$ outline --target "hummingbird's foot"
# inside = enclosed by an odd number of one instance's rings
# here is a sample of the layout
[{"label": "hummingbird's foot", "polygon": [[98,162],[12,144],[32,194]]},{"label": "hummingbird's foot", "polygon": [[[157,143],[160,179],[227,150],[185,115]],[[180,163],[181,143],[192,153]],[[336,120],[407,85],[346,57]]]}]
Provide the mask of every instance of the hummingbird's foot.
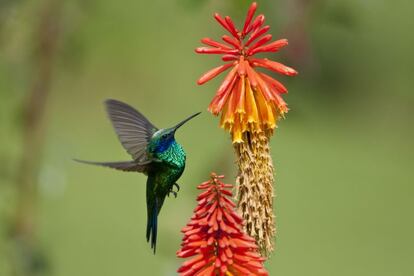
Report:
[{"label": "hummingbird's foot", "polygon": [[167,195],[169,197],[170,194],[173,194],[176,199],[177,197],[177,192],[176,192],[171,189]]},{"label": "hummingbird's foot", "polygon": [[[177,197],[177,195],[180,190],[180,186],[176,183],[174,183],[170,188],[169,193],[167,194],[169,198],[170,193],[171,194],[173,194],[176,199]],[[177,189],[177,191],[174,191],[174,187],[178,188]]]},{"label": "hummingbird's foot", "polygon": [[180,188],[179,184],[175,183],[172,185],[175,186],[177,188],[177,192],[181,191],[180,190]]}]

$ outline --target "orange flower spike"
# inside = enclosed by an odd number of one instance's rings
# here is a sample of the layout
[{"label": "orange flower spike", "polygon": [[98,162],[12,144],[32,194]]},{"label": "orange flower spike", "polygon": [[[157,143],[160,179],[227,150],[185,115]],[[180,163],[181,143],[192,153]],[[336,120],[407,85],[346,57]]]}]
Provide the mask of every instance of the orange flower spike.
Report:
[{"label": "orange flower spike", "polygon": [[[238,173],[236,195],[238,201],[237,208],[245,222],[244,230],[254,238],[263,256],[269,255],[274,249],[275,226],[273,210],[273,189],[274,173],[269,142],[278,121],[288,110],[287,105],[282,97],[287,91],[286,87],[270,75],[257,71],[257,66],[286,76],[295,76],[297,71],[281,63],[264,58],[254,58],[257,53],[277,52],[289,43],[286,39],[272,40],[272,35],[268,33],[270,26],[264,25],[266,17],[262,14],[255,16],[257,5],[255,1],[249,8],[242,28],[238,29],[229,16],[223,17],[216,13],[214,17],[217,21],[228,33],[222,36],[223,43],[210,39],[203,39],[202,42],[210,47],[197,47],[196,52],[202,54],[219,54],[225,64],[208,71],[198,80],[198,84],[203,84],[230,69],[209,105],[208,110],[215,115],[221,115],[220,127],[230,132],[237,157]],[[217,227],[222,227],[224,232],[231,233],[235,231],[234,225],[219,226],[224,222],[220,221]],[[245,275],[237,269],[237,265],[227,269],[226,274]],[[233,204],[223,199],[224,204],[228,207]],[[222,219],[229,215],[223,211]],[[210,228],[209,235],[216,230]],[[220,275],[225,272],[215,271]],[[217,254],[219,259],[223,255]],[[229,244],[235,244],[232,240]],[[248,269],[245,265],[242,269]]]},{"label": "orange flower spike", "polygon": [[[207,72],[196,82],[200,85],[214,78],[231,67],[234,67],[227,75],[217,91],[215,96],[209,107],[209,111],[216,115],[226,110],[224,122],[234,122],[234,119],[230,112],[235,112],[246,115],[240,117],[240,121],[242,132],[258,130],[248,123],[256,115],[242,112],[243,109],[242,104],[245,100],[247,94],[239,91],[236,89],[247,89],[246,85],[238,85],[234,79],[245,77],[249,82],[253,91],[260,87],[253,95],[254,101],[250,100],[250,104],[255,104],[260,92],[269,104],[261,106],[269,106],[273,109],[272,113],[288,109],[279,107],[284,104],[276,104],[276,101],[281,102],[275,94],[284,93],[287,91],[285,87],[270,76],[265,77],[258,72],[256,72],[254,67],[261,67],[284,75],[293,76],[297,74],[295,70],[280,63],[264,59],[256,59],[252,57],[259,52],[275,52],[288,44],[287,39],[281,39],[271,42],[272,38],[272,34],[266,34],[270,28],[269,26],[263,26],[265,20],[265,16],[261,14],[254,18],[257,7],[257,3],[253,2],[247,13],[243,27],[240,32],[234,24],[233,20],[229,16],[223,17],[216,13],[214,17],[222,27],[228,31],[230,35],[223,35],[222,40],[227,44],[223,44],[209,38],[202,39],[202,43],[212,47],[200,47],[196,49],[196,53],[209,54],[222,54],[222,61],[231,62],[215,68]],[[274,122],[270,124],[258,121],[258,125],[261,130],[266,130],[266,125],[276,126]],[[237,105],[236,110],[229,99],[235,97],[242,97],[241,99],[236,99]],[[221,126],[227,129],[231,132],[240,128],[231,128],[222,122]],[[256,108],[260,114],[268,113],[267,108],[261,111],[258,105]],[[226,93],[237,93],[236,96],[229,95]],[[238,137],[241,135],[237,134],[233,137]],[[233,83],[234,87],[229,86]],[[269,102],[275,102],[273,105]],[[224,107],[228,105],[232,105],[229,107]],[[248,109],[254,111],[254,108]]]},{"label": "orange flower spike", "polygon": [[[189,223],[182,229],[185,234],[183,239],[182,248],[177,252],[177,256],[181,258],[191,258],[187,261],[185,261],[177,271],[182,276],[206,275],[210,276],[221,275],[259,275],[264,276],[269,274],[263,267],[264,258],[260,257],[254,239],[246,235],[242,230],[243,221],[235,212],[234,206],[225,203],[230,202],[232,185],[224,184],[221,180],[224,176],[219,176],[213,173],[209,185],[204,183],[198,187],[206,191],[198,197],[198,205],[195,210],[205,209],[209,209],[213,215],[209,217],[209,225],[202,225],[198,223],[198,218],[203,216],[196,212]],[[196,235],[188,235],[190,231],[194,231],[196,228],[200,234]],[[210,225],[217,225],[218,229],[213,229]],[[205,245],[201,248],[197,247],[201,244]],[[210,202],[205,199],[211,198]],[[191,229],[187,226],[191,224]]]}]

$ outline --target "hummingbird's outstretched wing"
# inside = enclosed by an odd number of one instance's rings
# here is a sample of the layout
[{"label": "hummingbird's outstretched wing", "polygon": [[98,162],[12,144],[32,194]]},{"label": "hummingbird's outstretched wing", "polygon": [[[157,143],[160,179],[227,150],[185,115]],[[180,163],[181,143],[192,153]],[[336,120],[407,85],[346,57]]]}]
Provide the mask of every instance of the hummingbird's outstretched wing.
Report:
[{"label": "hummingbird's outstretched wing", "polygon": [[105,101],[108,114],[111,121],[120,141],[128,153],[132,155],[133,159],[139,163],[149,162],[146,150],[148,143],[152,136],[158,129],[143,115],[131,106],[116,100],[110,99]]},{"label": "hummingbird's outstretched wing", "polygon": [[98,162],[81,160],[77,159],[72,159],[77,162],[86,164],[95,165],[112,168],[115,169],[128,172],[140,172],[146,174],[147,172],[147,167],[146,165],[150,162],[138,164],[136,162],[132,161],[111,162]]}]

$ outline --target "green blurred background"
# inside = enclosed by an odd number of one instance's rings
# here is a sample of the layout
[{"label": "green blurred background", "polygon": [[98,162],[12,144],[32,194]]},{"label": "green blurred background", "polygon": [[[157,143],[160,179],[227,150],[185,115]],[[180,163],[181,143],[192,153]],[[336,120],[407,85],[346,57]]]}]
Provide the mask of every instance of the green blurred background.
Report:
[{"label": "green blurred background", "polygon": [[[226,174],[226,182],[233,183],[236,174],[232,149],[228,134],[218,128],[218,120],[205,110],[222,77],[200,87],[194,82],[201,74],[220,62],[218,57],[196,55],[194,51],[202,37],[219,38],[224,32],[211,16],[214,11],[231,15],[240,26],[250,1],[190,0],[115,1],[105,0],[0,0],[0,275],[55,275],[59,276],[88,275],[174,275],[182,260],[175,258],[182,237],[180,230],[187,222],[195,206],[196,184],[208,179],[210,171]],[[414,276],[414,222],[413,218],[414,168],[413,92],[414,44],[412,12],[414,5],[411,1],[332,1],[281,0],[277,1],[259,1],[259,12],[265,14],[275,38],[289,38],[290,46],[271,56],[297,69],[301,73],[295,78],[278,77],[290,90],[286,98],[291,111],[281,123],[272,141],[272,153],[277,171],[275,204],[278,226],[277,251],[266,264],[271,275],[360,276]],[[187,151],[187,168],[180,181],[182,188],[177,199],[168,199],[160,215],[158,251],[154,257],[145,239],[145,176],[73,163],[72,158],[99,160],[125,160],[129,158],[120,145],[106,117],[102,103],[107,97],[123,100],[138,108],[158,126],[169,126],[195,111],[204,111],[202,115],[181,129],[176,137]],[[16,206],[22,206],[22,213],[16,217]],[[31,107],[36,112],[25,115]]]}]

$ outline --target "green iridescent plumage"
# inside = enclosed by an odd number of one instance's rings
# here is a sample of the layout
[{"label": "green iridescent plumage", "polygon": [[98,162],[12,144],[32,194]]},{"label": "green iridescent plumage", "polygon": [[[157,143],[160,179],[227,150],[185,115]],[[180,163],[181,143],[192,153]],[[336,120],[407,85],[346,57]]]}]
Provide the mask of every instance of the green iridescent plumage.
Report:
[{"label": "green iridescent plumage", "polygon": [[181,145],[176,142],[174,135],[176,130],[186,122],[199,114],[199,112],[189,117],[173,127],[159,130],[140,113],[129,105],[115,100],[107,100],[106,105],[108,114],[120,141],[129,154],[133,157],[133,161],[117,162],[95,162],[75,160],[84,163],[103,166],[125,171],[141,172],[148,176],[146,190],[147,216],[147,230],[146,234],[147,240],[151,245],[155,253],[156,247],[158,220],[158,215],[166,197],[171,194],[177,195],[173,188],[175,187],[180,188],[176,182],[182,174],[185,167],[186,155]]}]

